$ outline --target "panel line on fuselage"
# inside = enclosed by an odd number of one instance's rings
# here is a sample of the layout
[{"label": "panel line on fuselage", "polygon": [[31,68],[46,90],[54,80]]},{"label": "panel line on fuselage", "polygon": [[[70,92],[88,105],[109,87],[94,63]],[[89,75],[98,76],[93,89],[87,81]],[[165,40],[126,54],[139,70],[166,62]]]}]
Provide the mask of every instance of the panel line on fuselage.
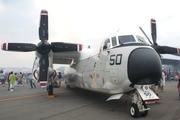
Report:
[{"label": "panel line on fuselage", "polygon": [[86,68],[91,55],[91,53],[87,59],[86,64],[85,63],[84,68],[82,72],[82,83],[85,88],[83,76],[85,69]]}]

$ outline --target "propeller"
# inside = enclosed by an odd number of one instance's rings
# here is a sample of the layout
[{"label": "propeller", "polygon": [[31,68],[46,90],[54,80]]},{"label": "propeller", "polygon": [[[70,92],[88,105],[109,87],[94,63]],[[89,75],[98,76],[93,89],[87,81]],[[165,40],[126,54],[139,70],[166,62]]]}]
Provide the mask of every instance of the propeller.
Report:
[{"label": "propeller", "polygon": [[[39,78],[40,84],[43,84],[42,80],[43,81],[45,81],[46,82],[48,78],[48,72],[49,74],[48,70],[49,64],[48,53],[50,52],[51,48],[50,44],[46,41],[48,41],[48,12],[45,10],[41,10],[40,24],[39,31],[39,38],[41,41],[38,45],[37,50],[41,55],[39,61],[40,72],[39,73]],[[43,86],[45,85],[40,85]]]},{"label": "propeller", "polygon": [[153,42],[153,44],[151,46],[160,54],[180,54],[180,49],[172,47],[166,46],[162,46],[158,45],[156,41],[157,41],[156,25],[156,20],[155,19],[151,19],[151,34]]},{"label": "propeller", "polygon": [[48,30],[48,11],[46,10],[41,10],[40,17],[39,34],[39,39],[42,41],[37,44],[27,43],[3,43],[2,46],[2,50],[10,51],[25,52],[36,51],[41,55],[37,56],[39,57],[39,78],[41,86],[45,86],[47,82],[49,75],[48,66],[49,68],[49,54],[51,51],[55,53],[56,52],[73,51],[81,51],[82,49],[82,45],[80,44],[66,43],[60,42],[56,42],[48,43],[48,35],[49,37]]}]

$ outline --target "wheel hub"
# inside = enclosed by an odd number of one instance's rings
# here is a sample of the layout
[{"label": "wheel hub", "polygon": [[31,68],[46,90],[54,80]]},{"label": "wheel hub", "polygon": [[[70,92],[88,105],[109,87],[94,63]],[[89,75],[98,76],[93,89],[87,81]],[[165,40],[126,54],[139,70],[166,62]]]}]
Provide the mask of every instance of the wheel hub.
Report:
[{"label": "wheel hub", "polygon": [[132,106],[130,109],[131,114],[134,115],[135,114],[135,110]]}]

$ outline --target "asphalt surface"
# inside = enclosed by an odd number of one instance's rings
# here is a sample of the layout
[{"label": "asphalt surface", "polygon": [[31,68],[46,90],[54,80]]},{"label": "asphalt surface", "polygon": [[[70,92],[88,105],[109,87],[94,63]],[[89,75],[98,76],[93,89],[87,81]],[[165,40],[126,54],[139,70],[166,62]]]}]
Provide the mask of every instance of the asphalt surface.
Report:
[{"label": "asphalt surface", "polygon": [[11,92],[7,90],[7,86],[3,87],[0,86],[0,120],[132,120],[136,119],[151,120],[180,120],[180,100],[178,100],[177,82],[173,81],[171,82],[166,82],[165,90],[166,91],[162,93],[158,91],[159,95],[162,99],[154,104],[148,104],[148,106],[151,109],[146,117],[132,118],[129,113],[129,107],[131,103],[130,99],[126,96],[119,100],[110,101],[106,102],[106,100],[109,96],[109,95],[88,91],[76,88],[66,89],[64,82],[60,88],[54,88],[54,92],[56,96],[55,98],[46,98],[46,94],[44,89],[41,89],[38,85],[36,89],[30,89],[30,85],[24,85],[24,87],[15,87],[15,91]]}]

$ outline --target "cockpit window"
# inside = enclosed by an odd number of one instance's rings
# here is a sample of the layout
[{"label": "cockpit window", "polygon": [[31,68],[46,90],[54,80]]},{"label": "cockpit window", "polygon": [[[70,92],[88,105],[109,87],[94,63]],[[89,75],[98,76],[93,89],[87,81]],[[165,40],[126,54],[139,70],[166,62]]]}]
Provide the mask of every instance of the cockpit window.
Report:
[{"label": "cockpit window", "polygon": [[112,42],[112,46],[118,45],[117,44],[116,37],[111,37]]},{"label": "cockpit window", "polygon": [[137,38],[139,42],[143,43],[148,45],[148,44],[143,37],[136,35]]},{"label": "cockpit window", "polygon": [[110,39],[106,39],[103,46],[103,50],[108,48],[108,42],[110,45]]},{"label": "cockpit window", "polygon": [[124,44],[122,43],[131,42],[135,42],[135,40],[133,36],[131,35],[127,35],[123,36],[118,36],[119,43]]}]

